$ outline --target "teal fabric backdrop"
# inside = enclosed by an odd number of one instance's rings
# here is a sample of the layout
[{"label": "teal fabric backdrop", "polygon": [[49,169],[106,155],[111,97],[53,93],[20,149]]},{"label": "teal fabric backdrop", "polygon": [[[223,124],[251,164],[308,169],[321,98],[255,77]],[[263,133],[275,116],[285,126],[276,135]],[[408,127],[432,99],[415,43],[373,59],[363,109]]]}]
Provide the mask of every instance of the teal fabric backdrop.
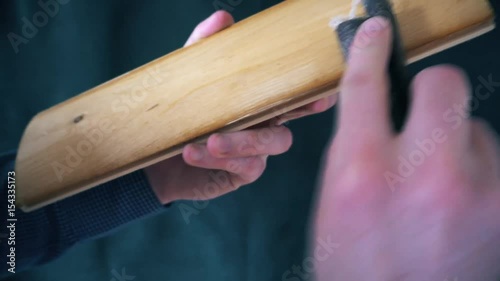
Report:
[{"label": "teal fabric backdrop", "polygon": [[[271,158],[266,173],[259,181],[234,193],[212,201],[196,215],[192,215],[187,223],[181,214],[178,203],[165,213],[126,226],[105,237],[76,246],[60,259],[45,266],[12,276],[9,280],[104,280],[122,281],[127,280],[283,280],[283,273],[302,263],[305,252],[305,236],[323,148],[328,141],[333,127],[333,116],[331,112],[290,123],[296,141],[287,155]],[[11,32],[23,35],[23,16],[32,21],[34,15],[42,9],[36,1],[0,1],[0,151],[16,148],[23,130],[30,118],[40,111],[125,72],[181,47],[195,25],[213,12],[217,7],[226,7],[240,20],[279,2],[274,0],[232,0],[134,1],[60,0],[59,10],[47,19],[47,23],[19,45],[17,54],[6,36]],[[500,81],[500,32],[496,30],[488,35],[435,56],[411,67],[412,73],[435,63],[453,63],[464,67],[471,76],[471,83],[475,87],[481,83],[481,77]],[[494,88],[491,97],[481,101],[474,114],[482,116],[494,123],[496,129],[500,131],[500,88]]]}]

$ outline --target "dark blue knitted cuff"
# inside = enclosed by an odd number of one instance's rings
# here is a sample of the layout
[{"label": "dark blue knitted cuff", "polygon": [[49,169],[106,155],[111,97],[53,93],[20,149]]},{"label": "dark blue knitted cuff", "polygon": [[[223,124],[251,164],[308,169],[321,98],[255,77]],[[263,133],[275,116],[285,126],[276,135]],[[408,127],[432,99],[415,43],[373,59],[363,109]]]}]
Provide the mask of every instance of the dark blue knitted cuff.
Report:
[{"label": "dark blue knitted cuff", "polygon": [[54,204],[58,220],[62,228],[61,230],[65,237],[74,243],[87,239],[101,236],[121,226],[133,221],[149,215],[159,213],[167,207],[161,204],[150,185],[143,170],[140,170],[119,178],[87,191]]},{"label": "dark blue knitted cuff", "polygon": [[[32,212],[25,213],[17,208],[16,213],[16,272],[21,271],[34,265],[45,263],[58,257],[73,245],[84,240],[98,237],[106,234],[132,221],[160,212],[170,205],[164,206],[157,198],[151,187],[143,170],[135,172],[58,202],[44,207]],[[0,204],[0,218],[3,223],[7,222],[7,189],[6,178],[7,172],[14,169],[15,152],[0,155],[0,199],[4,202]],[[0,242],[0,254],[5,257],[8,247],[5,241]],[[0,276],[6,272],[7,263],[1,263],[0,268]],[[0,224],[2,227],[0,239],[4,240],[5,233],[6,225]]]}]

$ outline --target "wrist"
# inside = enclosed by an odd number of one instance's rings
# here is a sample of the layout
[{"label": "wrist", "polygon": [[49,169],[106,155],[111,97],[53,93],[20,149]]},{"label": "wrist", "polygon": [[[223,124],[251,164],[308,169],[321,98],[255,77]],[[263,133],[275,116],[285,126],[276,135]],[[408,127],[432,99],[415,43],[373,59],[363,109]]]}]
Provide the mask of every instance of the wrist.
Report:
[{"label": "wrist", "polygon": [[173,188],[168,188],[167,179],[168,178],[165,173],[161,173],[158,168],[153,165],[153,166],[148,167],[143,170],[150,187],[153,192],[156,196],[159,201],[164,205],[166,205],[178,200],[176,193]]}]

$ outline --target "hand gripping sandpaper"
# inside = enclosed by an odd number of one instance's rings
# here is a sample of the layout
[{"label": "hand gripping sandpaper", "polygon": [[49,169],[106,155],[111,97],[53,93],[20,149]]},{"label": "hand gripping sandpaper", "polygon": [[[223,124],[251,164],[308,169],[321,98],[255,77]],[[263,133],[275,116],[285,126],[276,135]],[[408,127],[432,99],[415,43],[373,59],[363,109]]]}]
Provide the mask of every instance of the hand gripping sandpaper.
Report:
[{"label": "hand gripping sandpaper", "polygon": [[405,66],[406,58],[402,43],[397,20],[390,5],[387,0],[363,0],[363,4],[365,8],[367,16],[356,18],[342,22],[338,26],[336,32],[341,43],[342,49],[345,59],[348,58],[350,49],[357,31],[362,24],[368,19],[374,17],[384,17],[390,21],[392,25],[393,34],[392,51],[389,64],[390,87],[391,115],[394,130],[397,132],[401,131],[405,121],[409,105],[409,98],[408,89],[409,81],[406,74]]}]

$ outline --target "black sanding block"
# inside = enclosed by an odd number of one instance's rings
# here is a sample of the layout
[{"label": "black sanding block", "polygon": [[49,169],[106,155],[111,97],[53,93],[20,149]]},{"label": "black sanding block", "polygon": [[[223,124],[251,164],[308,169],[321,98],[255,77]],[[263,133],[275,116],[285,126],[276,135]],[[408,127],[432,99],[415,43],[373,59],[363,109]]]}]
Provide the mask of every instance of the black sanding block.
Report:
[{"label": "black sanding block", "polygon": [[404,126],[409,106],[409,80],[407,76],[405,68],[406,62],[406,58],[402,43],[397,20],[392,10],[390,3],[386,0],[363,0],[363,4],[365,8],[367,16],[353,19],[345,21],[339,24],[336,31],[341,44],[345,59],[349,56],[349,50],[359,27],[369,18],[380,16],[387,18],[392,24],[393,36],[392,53],[389,64],[389,72],[391,84],[390,94],[391,106],[391,116],[393,123],[394,130],[399,133]]}]

